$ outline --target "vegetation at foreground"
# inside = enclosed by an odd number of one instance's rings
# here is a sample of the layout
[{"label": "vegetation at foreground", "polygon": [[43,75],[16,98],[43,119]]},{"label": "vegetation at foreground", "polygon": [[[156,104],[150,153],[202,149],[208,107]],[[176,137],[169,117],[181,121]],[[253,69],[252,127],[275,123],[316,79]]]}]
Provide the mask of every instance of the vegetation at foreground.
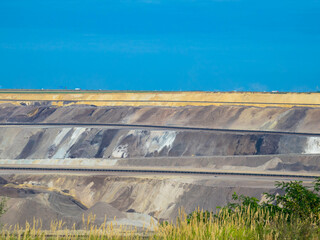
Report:
[{"label": "vegetation at foreground", "polygon": [[269,213],[271,217],[275,216],[277,214],[284,214],[288,216],[289,223],[293,219],[307,219],[311,217],[318,221],[320,212],[320,178],[317,178],[313,183],[312,187],[303,186],[302,181],[278,182],[277,181],[275,185],[282,195],[277,193],[273,194],[268,193],[264,193],[266,200],[259,204],[259,200],[255,198],[242,195],[233,194],[233,200],[238,201],[234,203],[228,203],[221,211],[226,211],[232,214],[238,214],[239,208],[242,211],[246,211],[249,209],[253,212],[258,212],[256,211],[261,210]]},{"label": "vegetation at foreground", "polygon": [[187,216],[182,210],[175,223],[168,223],[166,222],[148,229],[144,229],[140,230],[118,226],[114,223],[108,224],[105,223],[100,226],[94,225],[94,217],[89,217],[87,221],[84,221],[84,230],[68,229],[64,228],[63,222],[53,222],[49,231],[41,230],[41,224],[35,220],[31,227],[28,223],[25,228],[15,227],[3,228],[1,234],[1,239],[320,239],[320,198],[319,193],[320,179],[316,179],[312,187],[304,187],[300,181],[276,183],[277,188],[282,191],[282,194],[265,194],[268,200],[260,204],[256,198],[234,194],[233,197],[236,202],[230,203],[215,213],[197,210]]}]

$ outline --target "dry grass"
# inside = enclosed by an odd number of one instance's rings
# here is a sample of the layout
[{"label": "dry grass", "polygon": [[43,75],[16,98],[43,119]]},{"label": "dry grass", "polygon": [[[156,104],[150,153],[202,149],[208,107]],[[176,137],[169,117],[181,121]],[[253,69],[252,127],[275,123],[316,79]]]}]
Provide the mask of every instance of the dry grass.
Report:
[{"label": "dry grass", "polygon": [[210,213],[206,213],[199,210],[195,212],[192,218],[188,220],[184,211],[181,211],[175,223],[166,223],[154,225],[150,228],[139,229],[118,225],[114,222],[109,224],[105,221],[102,225],[98,226],[94,224],[95,216],[89,216],[88,219],[83,219],[83,226],[82,230],[75,229],[75,225],[72,229],[67,229],[62,221],[52,222],[50,230],[42,230],[41,225],[41,221],[34,220],[32,224],[26,223],[25,227],[16,226],[12,227],[4,226],[1,232],[1,239],[94,239],[320,239],[320,226],[318,221],[312,215],[307,219],[294,219],[288,222],[288,216],[284,214],[277,214],[274,216],[270,216],[269,212],[261,210],[252,211],[248,207],[245,212],[240,210],[232,214],[226,211],[221,212],[214,216]]}]

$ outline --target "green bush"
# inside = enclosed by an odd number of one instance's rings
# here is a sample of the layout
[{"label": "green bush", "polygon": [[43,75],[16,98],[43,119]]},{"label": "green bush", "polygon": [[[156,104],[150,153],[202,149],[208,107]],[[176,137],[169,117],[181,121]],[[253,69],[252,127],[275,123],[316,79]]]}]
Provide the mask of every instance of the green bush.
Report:
[{"label": "green bush", "polygon": [[[261,204],[257,198],[241,195],[234,193],[232,196],[233,201],[222,207],[217,207],[220,209],[216,214],[206,211],[195,211],[187,216],[187,223],[193,225],[203,223],[207,226],[216,224],[218,229],[225,229],[217,235],[217,239],[224,239],[228,238],[235,239],[266,239],[320,239],[320,178],[317,178],[310,187],[304,186],[302,181],[278,182],[275,185],[279,193],[263,193],[267,200]],[[237,237],[237,234],[242,234],[241,237]]]},{"label": "green bush", "polygon": [[288,215],[291,217],[295,217],[305,219],[311,216],[319,218],[320,214],[320,196],[319,192],[320,188],[320,178],[317,178],[310,187],[304,186],[302,181],[278,182],[275,183],[276,188],[281,190],[282,194],[273,193],[273,194],[268,193],[264,193],[265,198],[266,196],[267,201],[260,204],[257,198],[241,195],[234,193],[232,197],[235,202],[229,203],[224,208],[223,206],[222,210],[230,212],[235,212],[235,210],[240,208],[244,211],[249,208],[252,211],[256,211],[257,209],[261,209],[267,211],[272,215],[276,213],[283,213]]},{"label": "green bush", "polygon": [[7,198],[3,197],[2,197],[0,201],[0,218],[7,210],[6,206],[7,204]]},{"label": "green bush", "polygon": [[276,183],[276,187],[284,191],[284,195],[276,194],[272,194],[264,193],[268,200],[267,204],[262,205],[267,207],[271,205],[277,206],[277,210],[299,218],[306,218],[310,216],[319,217],[320,211],[320,197],[319,193],[320,187],[320,178],[317,178],[313,183],[312,187],[303,186],[301,181],[279,182]]},{"label": "green bush", "polygon": [[[317,178],[310,187],[304,186],[302,181],[276,182],[275,186],[283,194],[273,193],[274,194],[267,193],[263,193],[267,200],[261,204],[257,198],[243,195],[239,195],[235,192],[232,196],[233,202],[228,203],[226,206],[217,208],[222,212],[226,212],[229,214],[241,215],[249,211],[253,213],[259,211],[267,212],[271,217],[276,216],[279,214],[285,214],[288,221],[293,221],[293,219],[301,219],[306,220],[309,218],[313,218],[318,221],[320,220],[320,178]],[[196,211],[187,215],[187,221],[189,222],[195,218],[199,221],[208,221],[210,214],[216,217],[223,216],[220,214],[214,214],[207,211],[202,212]],[[249,218],[247,224],[251,224]]]}]

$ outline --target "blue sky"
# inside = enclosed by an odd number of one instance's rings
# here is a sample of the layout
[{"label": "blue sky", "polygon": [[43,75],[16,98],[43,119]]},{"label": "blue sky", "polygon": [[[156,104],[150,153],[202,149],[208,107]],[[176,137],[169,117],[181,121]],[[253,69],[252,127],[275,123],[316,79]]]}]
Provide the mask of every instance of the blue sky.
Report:
[{"label": "blue sky", "polygon": [[51,89],[68,88],[124,90],[190,90],[223,91],[235,90],[242,91],[320,91],[320,0],[295,1],[279,0],[260,1],[254,0],[143,0],[139,1],[121,0],[0,0],[0,88],[40,88]]}]

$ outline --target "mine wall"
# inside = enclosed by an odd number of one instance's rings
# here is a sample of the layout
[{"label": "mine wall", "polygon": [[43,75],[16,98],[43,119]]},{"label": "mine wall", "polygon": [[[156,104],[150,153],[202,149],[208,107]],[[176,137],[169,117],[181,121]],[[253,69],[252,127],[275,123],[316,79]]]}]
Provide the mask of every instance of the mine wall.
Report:
[{"label": "mine wall", "polygon": [[36,159],[93,158],[114,159],[122,158],[153,157],[216,156],[241,155],[261,155],[284,154],[320,154],[320,138],[312,136],[305,136],[273,134],[237,134],[194,131],[174,131],[152,130],[138,130],[108,129],[77,127],[71,128],[66,127],[62,128],[29,128],[8,127],[4,128],[0,128],[0,159]]},{"label": "mine wall", "polygon": [[106,159],[115,158],[150,157],[164,156],[162,157],[241,155],[292,154],[315,154],[320,153],[320,138],[316,136],[284,135],[280,134],[232,133],[177,130],[137,129],[86,127],[46,126],[6,126],[5,123],[16,124],[22,123],[33,124],[59,123],[75,124],[79,123],[94,124],[126,124],[189,127],[207,127],[219,129],[273,131],[279,131],[303,133],[320,133],[320,110],[316,108],[283,108],[271,107],[267,108],[238,106],[180,107],[110,107],[76,106],[59,107],[55,106],[17,106],[10,104],[0,105],[0,124],[4,124],[0,129],[0,158],[4,159],[59,158],[101,158]]},{"label": "mine wall", "polygon": [[235,191],[242,194],[249,194],[259,198],[263,192],[272,191],[273,186],[271,181],[264,181],[257,184],[257,181],[245,181],[238,179],[231,180],[206,178],[161,176],[115,176],[93,175],[49,174],[12,174],[3,176],[0,180],[0,195],[8,197],[9,208],[2,218],[8,225],[18,223],[23,227],[26,221],[33,223],[33,218],[42,219],[42,229],[48,229],[52,220],[64,220],[65,226],[72,227],[75,222],[77,229],[82,227],[82,217],[91,214],[97,215],[95,223],[99,225],[103,223],[106,215],[108,223],[116,218],[117,224],[124,224],[142,227],[148,227],[152,217],[154,222],[167,220],[174,221],[178,215],[182,206],[186,212],[192,212],[199,206],[205,209],[215,211],[217,206],[222,206],[232,199],[232,195]]},{"label": "mine wall", "polygon": [[65,106],[61,107],[48,105],[40,106],[36,104],[24,106],[8,103],[4,104],[0,104],[0,123],[84,123],[96,123],[100,124],[111,123],[158,125],[163,126],[176,126],[229,129],[277,131],[315,133],[320,133],[320,126],[319,122],[320,114],[320,108],[304,107],[266,107],[244,106],[197,106],[175,107],[143,106],[134,107],[126,106],[120,106],[116,107],[110,106],[97,107],[99,106],[81,105]]},{"label": "mine wall", "polygon": [[[211,169],[223,171],[237,171],[318,174],[320,169],[320,122],[319,94],[273,95],[259,94],[255,96],[251,94],[235,94],[231,96],[224,94],[194,93],[190,98],[187,93],[175,95],[172,99],[179,102],[159,103],[172,95],[164,94],[122,94],[107,95],[76,93],[66,96],[51,94],[41,95],[44,99],[39,99],[39,94],[22,95],[16,94],[0,93],[3,104],[0,104],[0,164],[27,164],[117,167],[122,168],[130,167],[145,168],[159,167],[183,169]],[[106,214],[109,222],[116,216],[119,224],[138,226],[149,225],[151,221],[175,220],[181,207],[188,213],[198,207],[210,210],[229,202],[234,192],[261,198],[263,192],[274,192],[274,181],[284,178],[274,178],[227,176],[203,176],[140,174],[130,174],[126,175],[110,174],[55,172],[21,172],[13,171],[2,171],[0,178],[0,195],[8,197],[8,210],[1,220],[9,224],[24,224],[26,220],[32,221],[33,217],[43,220],[43,228],[49,228],[51,220],[63,219],[68,227],[76,223],[76,228],[81,228],[83,215],[96,214],[96,224],[102,223]],[[214,128],[223,131],[210,131],[179,129],[160,129],[155,126]],[[152,126],[147,129],[124,126],[127,124]],[[90,124],[123,124],[123,126],[90,126]],[[256,130],[261,132],[229,132],[222,130]],[[118,100],[106,107],[106,96],[110,97],[107,101]],[[123,96],[129,101],[127,105],[120,101]],[[232,104],[237,101],[246,101],[246,104]],[[189,98],[195,102],[185,102]],[[250,104],[254,100],[261,103]],[[80,123],[87,126],[75,126]]]}]

